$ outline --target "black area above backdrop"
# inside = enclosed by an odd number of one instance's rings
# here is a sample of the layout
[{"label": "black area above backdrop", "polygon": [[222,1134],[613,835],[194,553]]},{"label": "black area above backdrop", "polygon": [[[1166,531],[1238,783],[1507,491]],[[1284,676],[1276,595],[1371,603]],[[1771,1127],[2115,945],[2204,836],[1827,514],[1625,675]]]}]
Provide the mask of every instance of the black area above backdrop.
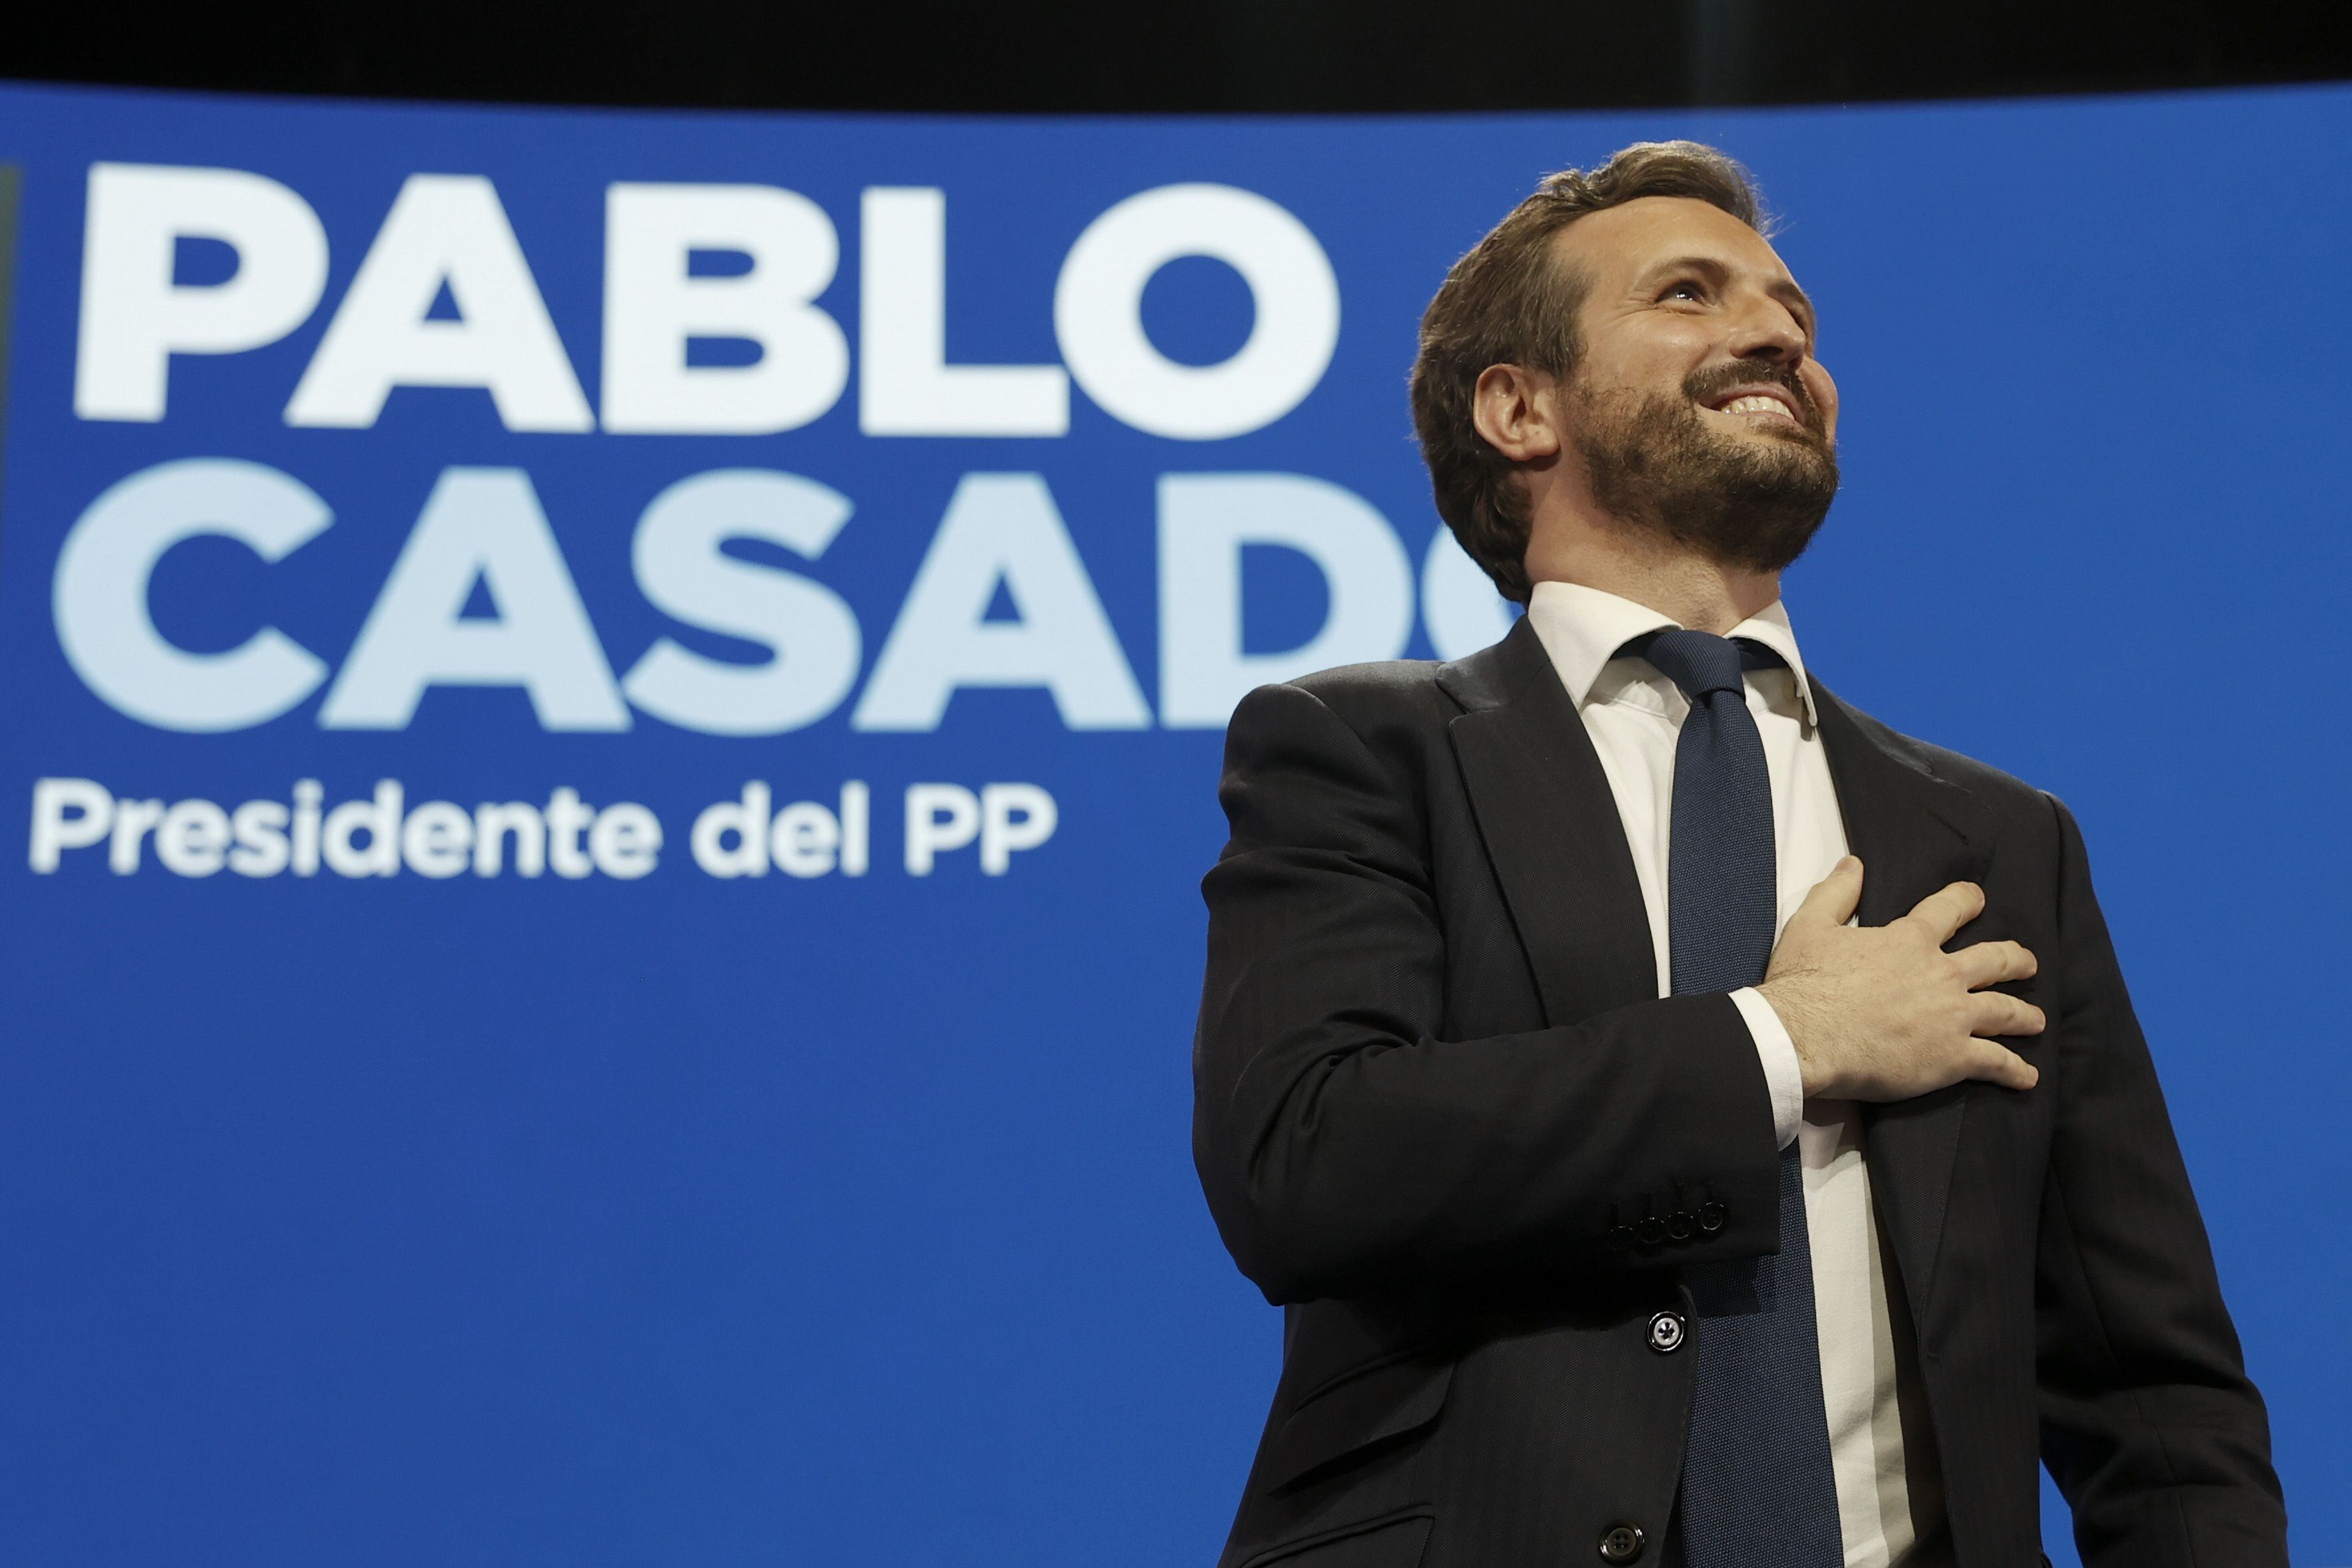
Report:
[{"label": "black area above backdrop", "polygon": [[660,106],[1007,112],[1427,111],[1895,99],[2217,87],[2352,77],[2352,5],[2205,0],[1967,0],[1952,6],[1871,0],[1654,0],[1648,5],[1563,0],[1191,0],[1186,3],[942,5],[927,0],[787,5],[737,0],[673,0],[661,5],[320,6],[266,16],[197,7],[51,12],[39,34],[9,38],[0,75],[25,79],[374,97]]}]

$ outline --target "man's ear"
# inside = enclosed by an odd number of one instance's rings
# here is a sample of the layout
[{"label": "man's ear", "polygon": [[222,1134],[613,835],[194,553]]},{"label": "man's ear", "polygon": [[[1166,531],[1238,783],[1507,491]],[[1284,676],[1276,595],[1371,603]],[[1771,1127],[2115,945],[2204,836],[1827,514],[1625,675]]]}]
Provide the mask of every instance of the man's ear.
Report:
[{"label": "man's ear", "polygon": [[1556,379],[1549,374],[1513,364],[1496,364],[1483,371],[1475,386],[1472,402],[1473,422],[1480,436],[1499,454],[1516,463],[1538,462],[1558,455],[1563,442],[1558,422]]}]

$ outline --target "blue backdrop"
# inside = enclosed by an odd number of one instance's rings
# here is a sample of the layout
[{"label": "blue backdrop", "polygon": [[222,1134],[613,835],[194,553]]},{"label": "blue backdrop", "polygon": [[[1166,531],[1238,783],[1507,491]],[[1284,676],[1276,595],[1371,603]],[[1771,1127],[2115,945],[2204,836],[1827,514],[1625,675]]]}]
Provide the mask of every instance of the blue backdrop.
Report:
[{"label": "blue backdrop", "polygon": [[1436,536],[1402,395],[1418,313],[1445,267],[1546,171],[1661,134],[1717,141],[1759,172],[1845,395],[1846,493],[1788,594],[1811,666],[1864,707],[2063,794],[2081,816],[2277,1439],[2301,1562],[2352,1561],[2342,1192],[2345,727],[2328,717],[2346,656],[2341,259],[2352,247],[2352,91],[1734,114],[1234,122],[959,120],[399,108],[5,89],[0,157],[20,170],[0,533],[0,786],[25,836],[0,870],[0,1556],[14,1564],[1198,1564],[1219,1544],[1277,1367],[1278,1322],[1223,1258],[1189,1170],[1189,1052],[1222,716],[1239,688],[1316,663],[1475,647],[1502,622]]}]

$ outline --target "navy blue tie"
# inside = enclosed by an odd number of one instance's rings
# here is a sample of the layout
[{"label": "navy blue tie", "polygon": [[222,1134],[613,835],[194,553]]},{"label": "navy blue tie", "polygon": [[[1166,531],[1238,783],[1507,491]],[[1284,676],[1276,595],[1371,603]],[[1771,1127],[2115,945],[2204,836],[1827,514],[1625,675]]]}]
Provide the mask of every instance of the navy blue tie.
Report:
[{"label": "navy blue tie", "polygon": [[[1696,1383],[1669,1558],[1695,1568],[1840,1568],[1844,1560],[1821,1378],[1811,1266],[1798,1149],[1793,1142],[1780,1156],[1779,1254],[1701,1266],[1686,1270],[1699,1314]],[[1727,992],[1762,981],[1775,938],[1777,875],[1770,780],[1759,728],[1748,708],[1743,670],[1781,661],[1759,645],[1677,628],[1641,639],[1627,646],[1675,683],[1691,703],[1676,748],[1668,868],[1672,989],[1675,995]]]}]

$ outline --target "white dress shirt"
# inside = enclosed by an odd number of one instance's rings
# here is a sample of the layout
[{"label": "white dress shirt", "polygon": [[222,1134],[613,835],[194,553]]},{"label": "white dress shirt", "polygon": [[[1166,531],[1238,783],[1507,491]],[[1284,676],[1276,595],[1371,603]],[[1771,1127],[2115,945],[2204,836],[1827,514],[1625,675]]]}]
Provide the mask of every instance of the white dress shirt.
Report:
[{"label": "white dress shirt", "polygon": [[[1769,1086],[1779,1146],[1800,1141],[1823,1389],[1847,1568],[1887,1568],[1906,1563],[1915,1541],[1940,1533],[1943,1505],[1931,1453],[1906,1467],[1903,1402],[1919,1398],[1908,1328],[1890,1299],[1855,1103],[1804,1100],[1795,1048],[1780,1020],[1759,993],[1748,988],[1731,994],[1754,1040]],[[1616,595],[1568,582],[1535,583],[1527,613],[1585,724],[1614,796],[1647,909],[1661,997],[1671,988],[1667,882],[1675,761],[1680,727],[1690,706],[1679,688],[1643,659],[1616,655],[1632,637],[1677,625],[1666,616]],[[1769,647],[1788,667],[1748,672],[1746,697],[1762,739],[1772,790],[1778,888],[1776,931],[1847,851],[1845,832],[1801,656],[1785,612],[1778,601],[1729,633]]]}]

